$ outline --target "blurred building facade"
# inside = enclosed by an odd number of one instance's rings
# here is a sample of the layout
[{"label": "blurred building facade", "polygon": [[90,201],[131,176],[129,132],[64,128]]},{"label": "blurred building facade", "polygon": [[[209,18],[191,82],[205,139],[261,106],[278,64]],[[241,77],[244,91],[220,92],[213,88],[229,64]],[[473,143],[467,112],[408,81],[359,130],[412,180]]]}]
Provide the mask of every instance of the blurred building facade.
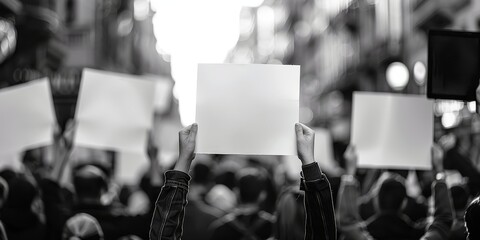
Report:
[{"label": "blurred building facade", "polygon": [[[421,94],[425,92],[427,53],[427,29],[446,28],[471,31],[479,31],[480,0],[314,0],[239,0],[238,36],[234,34],[236,43],[226,56],[223,62],[240,63],[301,64],[301,121],[308,124],[328,127],[341,138],[347,137],[351,108],[352,92],[358,90]],[[46,76],[50,77],[58,116],[61,123],[73,114],[82,68],[87,67],[140,75],[162,76],[169,81],[175,81],[180,89],[191,83],[179,81],[183,71],[196,71],[179,68],[179,57],[165,51],[165,36],[158,25],[177,24],[175,23],[156,24],[155,16],[164,14],[163,7],[169,6],[161,1],[140,0],[0,0],[0,87],[13,85]],[[219,9],[231,9],[217,2],[208,0],[204,4],[219,4]],[[219,58],[199,58],[198,61],[213,59],[222,59],[221,54]],[[201,41],[193,36],[192,42]],[[212,42],[217,37],[213,31]],[[194,33],[193,29],[181,29]],[[194,50],[189,50],[195,59]]]}]

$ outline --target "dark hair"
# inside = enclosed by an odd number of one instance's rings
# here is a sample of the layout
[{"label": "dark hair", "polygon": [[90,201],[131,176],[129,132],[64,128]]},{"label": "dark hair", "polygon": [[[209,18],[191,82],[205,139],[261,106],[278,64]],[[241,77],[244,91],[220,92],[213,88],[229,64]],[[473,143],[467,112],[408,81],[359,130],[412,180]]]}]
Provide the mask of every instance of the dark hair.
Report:
[{"label": "dark hair", "polygon": [[10,180],[9,185],[9,193],[7,197],[6,207],[18,209],[30,209],[33,201],[38,195],[39,193],[36,187],[28,180],[23,176],[19,176],[15,178]]},{"label": "dark hair", "polygon": [[91,165],[86,165],[74,172],[73,182],[76,194],[81,198],[84,197],[100,197],[101,191],[107,189],[107,178],[102,170],[95,166]]},{"label": "dark hair", "polygon": [[397,211],[401,210],[402,204],[407,195],[406,194],[406,189],[404,183],[398,179],[394,178],[389,178],[384,181],[381,186],[378,193],[378,205],[381,211]]},{"label": "dark hair", "polygon": [[236,185],[239,189],[240,201],[244,203],[253,203],[257,201],[262,191],[266,190],[266,183],[265,174],[266,173],[254,168],[246,168],[239,171],[236,176]]},{"label": "dark hair", "polygon": [[212,179],[212,175],[211,168],[208,164],[200,162],[197,162],[192,168],[192,182],[194,183],[205,184],[209,183]]},{"label": "dark hair", "polygon": [[457,186],[452,186],[450,189],[452,199],[454,208],[457,211],[464,211],[469,202],[469,193],[468,188],[467,186],[459,185],[455,185]]},{"label": "dark hair", "polygon": [[232,190],[236,185],[236,177],[234,172],[230,170],[225,170],[220,172],[219,172],[215,175],[214,180],[217,185],[220,184],[221,184],[227,187]]},{"label": "dark hair", "polygon": [[480,222],[480,197],[477,197],[477,198],[473,200],[467,208],[465,212],[465,224],[467,229],[468,235],[468,239],[471,240],[480,240],[480,228],[479,230]]}]

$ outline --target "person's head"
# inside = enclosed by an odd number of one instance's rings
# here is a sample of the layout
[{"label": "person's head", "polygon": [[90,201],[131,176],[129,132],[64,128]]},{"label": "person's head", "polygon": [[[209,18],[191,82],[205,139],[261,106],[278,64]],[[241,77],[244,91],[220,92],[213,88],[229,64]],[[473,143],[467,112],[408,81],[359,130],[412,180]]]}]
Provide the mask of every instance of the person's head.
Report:
[{"label": "person's head", "polygon": [[389,177],[383,181],[378,191],[376,202],[377,207],[379,211],[384,212],[397,212],[402,211],[406,204],[406,189],[404,183],[400,177]]},{"label": "person's head", "polygon": [[0,176],[0,209],[2,208],[4,204],[7,200],[9,189],[7,182],[2,178]]},{"label": "person's head", "polygon": [[95,218],[88,214],[83,213],[79,213],[67,220],[64,227],[62,236],[62,240],[103,240],[104,238],[103,232],[98,222]]},{"label": "person's head", "polygon": [[239,201],[242,203],[258,203],[262,201],[266,196],[266,190],[267,186],[266,177],[266,173],[256,168],[244,168],[239,171],[236,175],[236,188],[238,193]]},{"label": "person's head", "polygon": [[479,229],[480,223],[480,197],[477,197],[470,203],[465,212],[465,224],[467,231],[469,240],[480,240],[480,227]]},{"label": "person's head", "polygon": [[95,166],[91,165],[86,165],[74,172],[73,177],[73,184],[77,195],[80,201],[83,199],[95,199],[99,200],[103,194],[108,190],[108,186],[107,177],[102,170]]},{"label": "person's head", "polygon": [[31,209],[33,201],[38,197],[39,193],[37,189],[32,182],[30,182],[27,178],[22,175],[20,175],[12,179],[8,182],[8,193],[7,200],[4,206],[13,209],[20,209],[27,210]]},{"label": "person's head", "polygon": [[305,209],[303,203],[304,197],[303,193],[296,191],[292,190],[288,190],[281,195],[278,201],[276,208],[275,237],[280,240],[292,240],[303,239],[305,232]]},{"label": "person's head", "polygon": [[213,175],[211,170],[212,166],[207,162],[196,162],[192,167],[191,174],[192,172],[192,184],[198,184],[207,185],[211,183],[213,179],[212,180],[212,175]]}]

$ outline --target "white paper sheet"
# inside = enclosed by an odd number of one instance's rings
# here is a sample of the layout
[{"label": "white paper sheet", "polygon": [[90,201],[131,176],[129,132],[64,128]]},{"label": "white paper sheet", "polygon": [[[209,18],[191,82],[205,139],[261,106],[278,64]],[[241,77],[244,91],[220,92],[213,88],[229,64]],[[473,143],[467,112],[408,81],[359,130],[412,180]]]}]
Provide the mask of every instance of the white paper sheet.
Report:
[{"label": "white paper sheet", "polygon": [[359,156],[358,163],[360,167],[383,168],[414,169],[431,169],[430,153],[433,142],[433,102],[425,98],[425,96],[382,93],[376,93],[356,92],[353,99],[352,130],[351,141],[356,147]]},{"label": "white paper sheet", "polygon": [[117,161],[115,177],[120,183],[129,184],[138,184],[141,178],[146,172],[149,166],[149,161],[150,161],[146,155],[146,153],[142,154],[133,153],[121,153],[118,155]]},{"label": "white paper sheet", "polygon": [[264,65],[222,64],[199,64],[198,71],[196,121],[199,126],[196,149],[197,153],[222,154],[271,155],[296,155],[295,136],[294,124],[299,121],[299,80],[300,66]]},{"label": "white paper sheet", "polygon": [[55,114],[53,108],[53,104],[49,80],[46,78],[19,85],[0,90],[0,154],[17,153],[32,147],[38,147],[51,144],[53,139],[53,130],[56,120]]},{"label": "white paper sheet", "polygon": [[77,122],[77,128],[74,141],[74,145],[97,148],[114,150],[122,152],[133,152],[140,153],[145,152],[148,130],[152,127],[153,119],[155,88],[155,81],[143,80],[137,76],[114,73],[90,69],[84,69],[75,117]]}]

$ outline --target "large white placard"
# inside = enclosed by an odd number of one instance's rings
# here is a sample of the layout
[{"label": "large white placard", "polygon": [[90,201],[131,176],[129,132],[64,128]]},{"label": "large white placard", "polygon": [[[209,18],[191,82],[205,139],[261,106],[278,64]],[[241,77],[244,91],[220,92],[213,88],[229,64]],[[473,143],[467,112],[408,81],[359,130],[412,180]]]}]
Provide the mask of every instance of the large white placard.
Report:
[{"label": "large white placard", "polygon": [[122,152],[129,152],[144,153],[146,148],[147,134],[153,123],[154,102],[155,92],[155,81],[141,79],[137,76],[108,72],[90,69],[84,69],[82,79],[75,117],[77,124],[77,128],[74,141],[74,145],[104,149],[114,150]]},{"label": "large white placard", "polygon": [[355,92],[353,99],[352,128],[351,143],[355,145],[358,153],[358,163],[360,167],[375,168],[420,169],[431,169],[430,153],[433,142],[433,102],[425,98],[425,96],[381,93]]},{"label": "large white placard", "polygon": [[299,84],[300,66],[264,65],[232,64],[199,64],[198,69],[196,120],[199,126],[196,149],[197,153],[222,154],[271,155],[296,155],[295,134],[295,125],[299,120]]},{"label": "large white placard", "polygon": [[52,97],[49,80],[46,78],[19,85],[0,90],[0,154],[17,153],[32,147],[38,147],[51,144],[53,140],[53,131],[56,121],[53,105]]}]

